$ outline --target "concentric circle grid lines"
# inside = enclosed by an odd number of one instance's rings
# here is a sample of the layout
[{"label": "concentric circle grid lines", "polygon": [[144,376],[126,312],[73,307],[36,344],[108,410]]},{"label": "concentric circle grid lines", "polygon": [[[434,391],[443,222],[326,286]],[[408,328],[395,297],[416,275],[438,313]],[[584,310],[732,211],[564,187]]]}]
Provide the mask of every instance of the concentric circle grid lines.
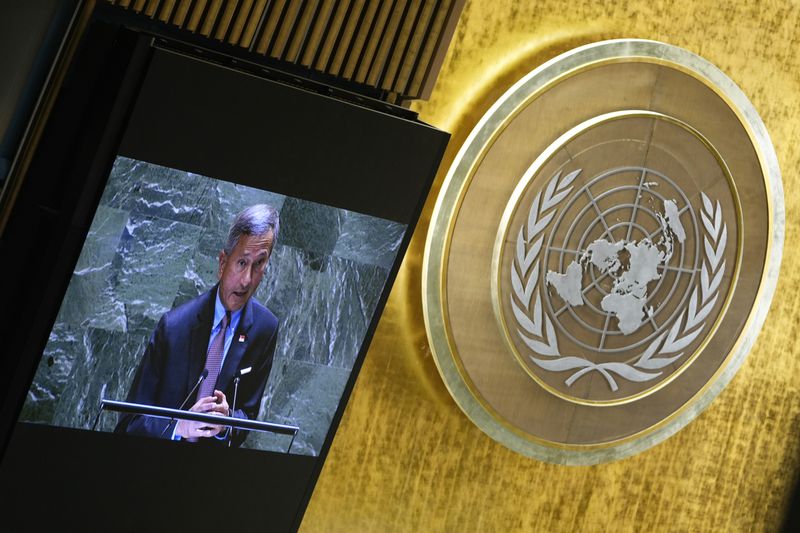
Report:
[{"label": "concentric circle grid lines", "polygon": [[[602,224],[601,238],[609,238],[613,242],[615,230],[625,229],[625,241],[630,242],[637,234],[652,241],[664,230],[661,226],[650,232],[640,223],[642,214],[657,221],[657,213],[641,202],[643,195],[650,195],[663,203],[667,200],[677,200],[678,214],[683,219],[684,213],[689,212],[692,228],[687,234],[693,239],[694,251],[690,264],[685,248],[688,242],[678,243],[669,263],[657,266],[662,273],[652,291],[648,291],[646,301],[648,305],[659,293],[668,271],[675,274],[672,284],[661,303],[672,301],[683,275],[688,275],[689,279],[678,304],[671,311],[667,317],[659,320],[659,316],[667,306],[656,305],[641,327],[649,327],[652,331],[644,337],[624,346],[610,347],[605,345],[610,336],[620,337],[624,334],[614,327],[614,314],[601,309],[586,296],[593,289],[605,294],[600,284],[612,276],[607,272],[594,272],[593,267],[589,269],[593,280],[580,288],[584,307],[602,316],[603,324],[601,329],[590,324],[566,301],[557,304],[553,301],[552,288],[548,287],[545,280],[547,269],[542,268],[539,275],[546,308],[560,332],[578,346],[596,353],[613,354],[635,349],[651,341],[671,324],[683,310],[700,271],[700,239],[696,214],[685,192],[668,176],[651,168],[631,166],[624,166],[605,171],[595,176],[573,193],[559,213],[550,230],[544,254],[544,265],[551,264],[551,253],[557,254],[558,271],[564,272],[566,263],[585,254],[588,237],[598,224]],[[638,173],[638,182],[592,193],[602,182],[626,173]],[[559,245],[553,241],[559,228],[572,207],[578,201],[587,202],[573,218]],[[564,313],[592,335],[597,343],[591,344],[581,339],[560,318]],[[629,192],[634,196],[633,202],[616,203],[611,207],[602,210],[598,202],[615,194]],[[667,198],[652,186],[648,180],[666,184],[678,193],[679,198]],[[609,223],[609,215],[616,211],[630,211],[630,219]],[[594,216],[582,233],[578,234],[578,226],[589,210],[594,212]]]}]

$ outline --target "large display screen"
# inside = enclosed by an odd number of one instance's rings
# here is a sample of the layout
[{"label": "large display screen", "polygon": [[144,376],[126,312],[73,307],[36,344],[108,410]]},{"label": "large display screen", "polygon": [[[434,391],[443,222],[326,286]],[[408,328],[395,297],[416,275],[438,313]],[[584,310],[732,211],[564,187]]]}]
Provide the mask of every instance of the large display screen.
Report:
[{"label": "large display screen", "polygon": [[[22,410],[19,420],[65,427],[127,433],[177,440],[174,421],[160,419],[139,422],[152,430],[135,432],[120,414],[102,413],[94,426],[102,399],[126,400],[178,409],[206,365],[218,285],[223,271],[234,272],[233,265],[221,265],[220,258],[236,215],[253,205],[271,206],[279,215],[279,231],[270,251],[263,278],[231,281],[274,315],[278,324],[274,346],[257,344],[241,319],[227,344],[228,369],[223,362],[215,384],[229,405],[233,400],[233,374],[242,369],[256,369],[241,377],[237,400],[251,404],[245,416],[300,428],[296,436],[256,430],[234,441],[246,448],[315,455],[319,453],[407,227],[396,222],[119,156],[115,161]],[[200,319],[176,317],[173,329],[158,328],[163,315],[181,306],[204,313]],[[140,391],[131,391],[138,370]],[[187,409],[199,399],[192,396],[184,405]],[[156,339],[156,333],[177,339]],[[224,440],[218,433],[205,438]]]},{"label": "large display screen", "polygon": [[[343,94],[186,45],[153,36],[120,13],[99,2],[67,71],[0,242],[4,256],[0,286],[8,302],[0,328],[8,332],[2,378],[12,386],[0,411],[0,425],[6,445],[0,466],[0,499],[10,511],[3,519],[24,529],[101,529],[111,524],[142,530],[291,530],[297,528],[332,443],[449,136],[416,120],[413,112]],[[39,503],[43,487],[48,493],[48,513],[26,511]],[[202,419],[185,419],[152,410],[180,409]],[[149,412],[123,410],[118,402],[148,407]]]}]

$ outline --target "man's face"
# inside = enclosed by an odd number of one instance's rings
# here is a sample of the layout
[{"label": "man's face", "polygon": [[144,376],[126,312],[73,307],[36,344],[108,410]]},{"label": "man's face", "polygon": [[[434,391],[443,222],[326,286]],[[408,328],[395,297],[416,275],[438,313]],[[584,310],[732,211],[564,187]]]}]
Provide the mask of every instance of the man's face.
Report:
[{"label": "man's face", "polygon": [[242,308],[256,290],[262,278],[270,256],[273,238],[272,231],[262,235],[242,235],[229,256],[223,250],[219,256],[219,296],[224,307],[231,311],[236,311]]}]

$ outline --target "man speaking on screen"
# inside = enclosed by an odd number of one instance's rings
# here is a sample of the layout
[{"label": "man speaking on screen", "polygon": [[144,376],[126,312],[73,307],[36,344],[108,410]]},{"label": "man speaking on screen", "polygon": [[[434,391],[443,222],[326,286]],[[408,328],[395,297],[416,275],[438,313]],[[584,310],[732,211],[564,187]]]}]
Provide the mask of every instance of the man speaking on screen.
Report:
[{"label": "man speaking on screen", "polygon": [[[275,209],[266,205],[254,205],[238,213],[230,229],[225,246],[219,255],[218,284],[209,291],[166,313],[161,317],[141,360],[127,398],[128,402],[174,408],[184,408],[190,404],[190,411],[241,418],[257,419],[261,400],[271,367],[276,345],[278,321],[272,312],[252,298],[262,279],[278,235],[280,217]],[[240,446],[247,433],[236,430],[231,434],[222,426],[190,421],[178,421],[138,415],[122,415],[115,432],[216,444],[220,444],[230,438],[233,445]],[[234,412],[229,402],[233,399],[234,377],[241,375]]]}]

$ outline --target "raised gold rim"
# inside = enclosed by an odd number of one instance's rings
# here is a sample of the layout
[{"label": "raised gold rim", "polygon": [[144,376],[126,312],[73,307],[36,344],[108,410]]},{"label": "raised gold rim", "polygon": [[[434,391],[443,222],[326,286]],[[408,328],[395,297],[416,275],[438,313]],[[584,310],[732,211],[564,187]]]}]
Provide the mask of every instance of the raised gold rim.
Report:
[{"label": "raised gold rim", "polygon": [[[704,409],[732,378],[742,363],[766,317],[777,282],[782,252],[785,219],[782,184],[776,155],[765,126],[744,93],[718,68],[691,52],[656,41],[622,39],[595,43],[577,48],[545,63],[514,84],[483,116],[460,149],[446,176],[432,215],[423,258],[423,312],[426,330],[435,362],[448,390],[469,419],[495,440],[516,451],[541,460],[562,464],[594,464],[623,458],[648,448],[664,440],[686,425]],[[566,445],[537,438],[515,427],[494,410],[476,390],[455,354],[445,312],[444,276],[449,250],[449,231],[442,231],[460,207],[464,191],[488,147],[505,127],[526,105],[553,85],[584,70],[608,63],[638,61],[664,65],[690,75],[714,91],[734,112],[745,129],[757,154],[767,191],[768,230],[773,239],[767,241],[764,271],[757,290],[755,303],[732,350],[714,374],[700,390],[681,407],[658,423],[624,439],[589,445]]]},{"label": "raised gold rim", "polygon": [[[608,113],[594,117],[574,127],[554,141],[528,168],[512,194],[502,215],[493,248],[492,261],[491,289],[492,303],[495,317],[507,347],[524,370],[536,383],[549,392],[566,401],[582,405],[602,407],[620,405],[636,401],[660,390],[673,381],[691,365],[705,349],[719,327],[734,295],[740,271],[743,248],[743,216],[739,195],[729,168],[718,151],[708,139],[692,126],[676,118],[657,112],[642,110],[627,110]],[[694,353],[688,358],[671,374],[651,387],[632,395],[612,400],[587,400],[566,394],[545,382],[527,363],[527,358],[521,354],[512,340],[501,305],[500,282],[500,268],[504,255],[504,243],[508,233],[510,222],[516,213],[521,198],[539,172],[565,144],[592,129],[606,123],[627,118],[649,118],[661,120],[677,125],[698,138],[714,157],[722,170],[731,192],[735,208],[737,231],[736,254],[731,286],[715,321]]]}]

